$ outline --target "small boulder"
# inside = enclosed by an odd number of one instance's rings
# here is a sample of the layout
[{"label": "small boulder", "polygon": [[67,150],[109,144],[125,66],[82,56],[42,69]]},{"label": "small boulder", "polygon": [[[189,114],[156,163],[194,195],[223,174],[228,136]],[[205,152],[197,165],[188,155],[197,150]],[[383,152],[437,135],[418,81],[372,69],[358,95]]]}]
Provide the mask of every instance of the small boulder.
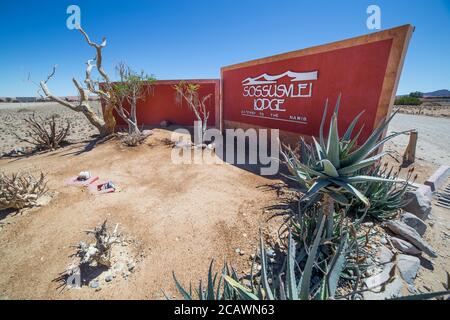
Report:
[{"label": "small boulder", "polygon": [[408,255],[400,254],[397,258],[397,267],[403,280],[409,285],[414,285],[414,280],[417,275],[418,271],[420,267],[420,259],[416,257]]},{"label": "small boulder", "polygon": [[94,289],[98,289],[100,286],[100,284],[98,280],[92,280],[91,282],[90,280],[89,287],[90,287]]},{"label": "small boulder", "polygon": [[386,285],[384,291],[377,292],[369,291],[364,291],[363,296],[364,300],[384,300],[399,297],[404,287],[404,282],[399,278],[397,276],[394,280]]},{"label": "small boulder", "polygon": [[378,261],[380,264],[384,264],[392,261],[393,255],[393,253],[387,247],[383,245],[382,247],[381,245],[376,255],[376,257]]},{"label": "small boulder", "polygon": [[431,212],[432,207],[431,198],[430,192],[427,192],[430,190],[429,186],[423,186],[414,191],[407,191],[405,194],[405,200],[407,204],[403,208],[404,210],[409,212],[415,215],[421,219],[426,220]]},{"label": "small boulder", "polygon": [[363,280],[364,283],[366,287],[370,290],[375,290],[391,279],[391,272],[394,265],[392,262],[389,262],[384,265],[382,270],[381,272],[367,278]]},{"label": "small boulder", "polygon": [[409,242],[395,237],[391,237],[391,240],[392,244],[395,248],[403,253],[413,255],[418,255],[422,252],[419,249]]},{"label": "small boulder", "polygon": [[400,217],[400,221],[413,228],[422,236],[425,234],[427,227],[423,220],[422,220],[415,215],[411,213],[407,212],[403,212]]},{"label": "small boulder", "polygon": [[406,240],[431,257],[436,258],[437,254],[433,248],[425,241],[421,237],[419,233],[414,229],[402,222],[398,221],[388,221],[384,223],[385,228],[386,227],[395,234],[400,236]]}]

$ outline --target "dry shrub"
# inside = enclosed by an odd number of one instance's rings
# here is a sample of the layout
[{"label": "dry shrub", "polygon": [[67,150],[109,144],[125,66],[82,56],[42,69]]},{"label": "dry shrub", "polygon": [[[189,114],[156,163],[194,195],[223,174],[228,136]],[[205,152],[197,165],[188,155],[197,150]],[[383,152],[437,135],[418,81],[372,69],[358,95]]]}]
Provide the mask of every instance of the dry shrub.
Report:
[{"label": "dry shrub", "polygon": [[8,175],[1,172],[0,175],[0,210],[9,209],[16,209],[18,210],[29,207],[33,207],[37,205],[37,200],[48,192],[47,183],[45,176],[41,171],[39,178],[35,178],[32,174],[26,173],[15,173]]},{"label": "dry shrub", "polygon": [[28,130],[26,133],[26,138],[21,137],[15,134],[20,141],[29,143],[35,146],[39,150],[53,150],[59,148],[69,133],[70,128],[70,124],[67,120],[65,127],[57,121],[58,115],[52,115],[49,119],[44,119],[41,117],[36,117],[34,113],[28,119],[24,119],[28,125]]},{"label": "dry shrub", "polygon": [[122,143],[126,145],[126,146],[133,147],[137,146],[143,143],[147,137],[148,137],[153,133],[149,132],[145,132],[145,130],[143,133],[139,132],[137,132],[129,134],[125,134],[121,139]]},{"label": "dry shrub", "polygon": [[78,246],[76,255],[80,258],[79,265],[89,265],[95,262],[99,266],[111,267],[111,250],[113,245],[120,242],[119,239],[120,236],[117,231],[117,224],[113,231],[108,230],[107,221],[105,220],[102,224],[94,229],[95,230],[86,231],[87,234],[92,234],[95,238],[95,243],[88,244],[84,242],[80,242]]}]

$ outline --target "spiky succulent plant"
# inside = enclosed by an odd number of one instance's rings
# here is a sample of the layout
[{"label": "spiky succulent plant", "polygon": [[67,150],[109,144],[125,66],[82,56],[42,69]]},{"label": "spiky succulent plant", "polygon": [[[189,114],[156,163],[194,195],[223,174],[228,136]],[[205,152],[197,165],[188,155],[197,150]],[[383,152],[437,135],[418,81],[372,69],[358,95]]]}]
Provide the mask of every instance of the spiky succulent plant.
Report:
[{"label": "spiky succulent plant", "polygon": [[291,148],[286,148],[286,152],[282,152],[291,175],[290,178],[299,183],[306,191],[304,197],[309,197],[319,192],[325,195],[324,204],[332,211],[331,205],[336,201],[343,204],[349,205],[348,193],[359,199],[366,207],[370,207],[370,200],[358,188],[358,184],[370,181],[386,182],[391,183],[395,180],[361,174],[362,169],[375,165],[387,152],[379,152],[380,147],[386,142],[394,137],[409,132],[407,131],[394,133],[384,138],[382,136],[393,116],[382,122],[362,145],[358,146],[357,143],[363,128],[355,135],[352,133],[364,111],[358,114],[353,120],[343,135],[339,136],[338,127],[338,114],[340,103],[339,95],[331,120],[327,140],[324,137],[324,127],[328,106],[327,100],[320,127],[319,142],[313,137],[313,146],[308,146],[303,139],[300,143],[300,158]]}]

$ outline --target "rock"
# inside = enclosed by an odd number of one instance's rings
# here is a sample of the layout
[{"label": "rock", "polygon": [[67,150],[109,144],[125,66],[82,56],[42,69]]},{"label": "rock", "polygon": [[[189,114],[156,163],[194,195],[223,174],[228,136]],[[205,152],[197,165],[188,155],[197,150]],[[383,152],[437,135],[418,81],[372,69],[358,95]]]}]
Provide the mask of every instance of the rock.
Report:
[{"label": "rock", "polygon": [[387,237],[381,237],[380,239],[380,243],[384,245],[388,244],[388,242],[386,238]]},{"label": "rock", "polygon": [[364,283],[369,290],[375,290],[390,280],[391,276],[391,272],[394,265],[394,263],[390,262],[383,266],[383,270],[379,273],[363,280]]},{"label": "rock", "polygon": [[393,255],[393,253],[385,246],[381,246],[379,250],[376,255],[376,259],[377,258],[379,263],[382,264],[384,264],[392,261]]},{"label": "rock", "polygon": [[241,252],[240,248],[236,248],[235,251],[235,253],[240,254]]},{"label": "rock", "polygon": [[413,255],[418,255],[422,252],[419,249],[409,242],[395,237],[391,237],[391,240],[392,244],[395,248],[403,253]]},{"label": "rock", "polygon": [[415,215],[411,213],[407,212],[403,212],[400,217],[400,221],[413,228],[422,236],[425,234],[427,227],[423,220],[422,220]]},{"label": "rock", "polygon": [[213,143],[209,144],[208,144],[206,148],[209,150],[215,150],[215,144]]},{"label": "rock", "polygon": [[128,271],[131,271],[129,272],[133,271],[135,267],[135,263],[133,262],[128,262],[127,265]]},{"label": "rock", "polygon": [[274,258],[276,254],[274,250],[270,248],[266,250],[266,255],[270,258]]},{"label": "rock", "polygon": [[414,191],[407,191],[405,194],[405,200],[407,203],[403,208],[404,210],[409,212],[415,215],[421,219],[426,220],[431,212],[432,206],[431,200],[431,196],[426,189],[431,189],[427,186],[423,186]]},{"label": "rock", "polygon": [[112,275],[108,275],[105,277],[105,281],[107,282],[111,282],[113,280],[113,276]]},{"label": "rock", "polygon": [[404,285],[403,281],[399,278],[395,278],[394,280],[385,286],[385,290],[380,292],[376,292],[366,291],[363,294],[364,301],[365,300],[382,300],[389,299],[400,296]]},{"label": "rock", "polygon": [[143,130],[142,133],[143,136],[147,137],[153,134],[153,131],[151,130]]},{"label": "rock", "polygon": [[394,233],[400,236],[405,239],[411,243],[419,249],[431,257],[436,258],[437,255],[434,249],[425,241],[421,237],[419,233],[414,229],[400,221],[388,221],[384,223],[385,228],[386,227]]},{"label": "rock", "polygon": [[93,280],[89,283],[89,287],[95,289],[96,289],[100,287],[100,284],[98,280]]},{"label": "rock", "polygon": [[414,280],[420,267],[420,259],[416,257],[408,255],[400,254],[397,258],[397,267],[399,271],[401,276],[406,283],[410,285],[414,285]]}]

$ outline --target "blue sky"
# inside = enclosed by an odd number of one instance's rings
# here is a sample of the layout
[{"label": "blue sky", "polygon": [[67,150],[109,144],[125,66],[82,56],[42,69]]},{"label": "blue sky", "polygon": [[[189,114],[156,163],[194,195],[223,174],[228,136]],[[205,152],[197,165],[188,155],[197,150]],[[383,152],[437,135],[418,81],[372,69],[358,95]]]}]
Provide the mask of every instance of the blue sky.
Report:
[{"label": "blue sky", "polygon": [[26,80],[29,72],[35,82],[46,77],[54,64],[59,66],[55,78],[48,84],[54,93],[60,95],[72,95],[76,93],[71,82],[72,75],[82,80],[85,61],[95,55],[77,31],[66,29],[66,8],[72,3],[81,7],[81,25],[97,42],[105,35],[109,43],[104,52],[104,64],[109,74],[114,75],[113,65],[123,60],[136,69],[143,69],[161,79],[200,78],[218,78],[222,66],[339,40],[371,32],[366,26],[366,9],[371,3],[381,7],[382,30],[408,23],[417,26],[407,56],[400,83],[398,93],[402,94],[417,90],[426,92],[450,87],[450,0],[375,0],[371,1],[355,0],[340,1],[236,0],[155,1],[149,0],[106,1],[102,0],[88,1],[34,1],[0,0],[0,96],[36,96],[36,87]]}]

